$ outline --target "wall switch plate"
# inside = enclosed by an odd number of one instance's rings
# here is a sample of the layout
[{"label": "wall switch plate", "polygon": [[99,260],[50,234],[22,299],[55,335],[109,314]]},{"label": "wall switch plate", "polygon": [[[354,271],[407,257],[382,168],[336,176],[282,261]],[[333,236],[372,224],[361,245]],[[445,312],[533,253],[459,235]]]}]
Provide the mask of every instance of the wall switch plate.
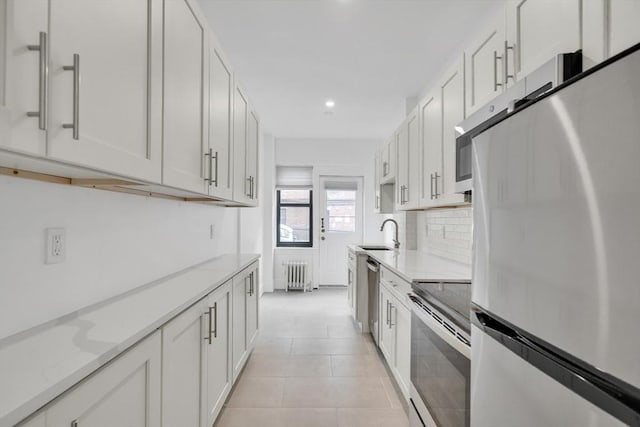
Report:
[{"label": "wall switch plate", "polygon": [[210,236],[209,236],[212,241],[214,238],[215,230],[215,226],[216,225],[212,224],[210,226]]},{"label": "wall switch plate", "polygon": [[66,233],[64,228],[48,228],[46,231],[46,239],[45,246],[46,244],[45,263],[48,264],[63,263],[66,258]]}]

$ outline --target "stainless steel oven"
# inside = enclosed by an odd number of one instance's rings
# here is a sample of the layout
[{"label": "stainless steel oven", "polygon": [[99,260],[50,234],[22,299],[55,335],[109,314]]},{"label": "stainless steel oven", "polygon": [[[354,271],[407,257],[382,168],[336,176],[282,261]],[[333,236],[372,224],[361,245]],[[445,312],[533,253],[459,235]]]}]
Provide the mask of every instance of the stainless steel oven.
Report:
[{"label": "stainless steel oven", "polygon": [[456,143],[456,175],[455,192],[460,193],[472,192],[471,139],[511,112],[552,89],[558,85],[582,72],[582,57],[581,50],[573,53],[560,54],[525,77],[515,82],[501,94],[475,112],[455,127]]},{"label": "stainless steel oven", "polygon": [[[470,423],[470,356],[471,348],[469,316],[470,298],[470,283],[462,284],[420,284],[413,287],[414,292],[409,296],[412,302],[411,345],[411,401],[410,415],[411,427],[468,427]],[[453,297],[453,304],[444,303],[433,297],[433,292],[426,293],[425,288],[431,286],[434,290]]]}]

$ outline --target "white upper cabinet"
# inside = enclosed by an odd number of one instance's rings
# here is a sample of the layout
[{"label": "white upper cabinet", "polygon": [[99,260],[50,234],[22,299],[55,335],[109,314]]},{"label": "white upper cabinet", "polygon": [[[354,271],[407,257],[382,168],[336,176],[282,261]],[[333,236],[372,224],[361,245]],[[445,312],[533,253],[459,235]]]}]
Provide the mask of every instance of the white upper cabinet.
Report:
[{"label": "white upper cabinet", "polygon": [[503,91],[504,83],[505,21],[504,10],[501,9],[470,46],[465,51],[465,62],[469,71],[466,76],[466,104],[468,113],[472,113],[498,95]]},{"label": "white upper cabinet", "polygon": [[381,191],[380,187],[381,171],[381,150],[376,150],[374,157],[374,213],[381,213]]},{"label": "white upper cabinet", "polygon": [[558,54],[575,51],[581,48],[581,6],[582,0],[518,0],[507,3],[507,40],[503,54],[507,58],[505,72],[505,79],[510,83],[515,70],[515,78],[520,79],[536,69]]},{"label": "white upper cabinet", "polygon": [[387,141],[384,145],[382,149],[381,156],[381,184],[391,183],[395,182],[396,174],[397,150],[396,139],[395,135]]},{"label": "white upper cabinet", "polygon": [[440,172],[442,167],[442,109],[439,89],[434,91],[419,104],[420,124],[420,128],[423,157],[423,170],[421,188],[421,206],[427,206],[433,205],[436,195],[434,181],[438,178],[434,175]]},{"label": "white upper cabinet", "polygon": [[248,204],[251,206],[257,206],[258,200],[258,183],[259,161],[259,119],[256,111],[250,106],[248,117],[247,132],[247,149],[245,157],[246,159],[246,174],[249,179],[249,198],[250,200]]},{"label": "white upper cabinet", "polygon": [[234,91],[233,114],[234,119],[233,132],[234,168],[234,179],[233,200],[242,203],[247,204],[250,202],[251,188],[250,178],[247,172],[247,146],[248,132],[247,125],[248,121],[249,105],[248,100],[243,89],[236,85]]},{"label": "white upper cabinet", "polygon": [[465,117],[464,86],[464,76],[465,70],[463,57],[454,66],[446,72],[439,84],[439,88],[442,111],[442,150],[442,163],[441,172],[434,182],[434,188],[437,202],[439,206],[463,204],[464,200],[463,195],[455,193],[456,172],[455,168],[456,162],[456,141],[455,128]]},{"label": "white upper cabinet", "polygon": [[47,89],[48,51],[47,46],[50,39],[48,32],[48,0],[0,0],[0,146],[18,152],[23,152],[44,156],[46,152],[46,133]]},{"label": "white upper cabinet", "polygon": [[48,155],[59,160],[125,176],[160,182],[161,154],[160,137],[162,94],[162,0],[141,1],[121,0],[99,1],[75,0],[57,0],[50,3],[49,18],[49,29],[52,35],[49,47]]},{"label": "white upper cabinet", "polygon": [[604,37],[608,40],[608,51],[610,57],[635,44],[640,43],[640,1],[636,0],[607,0],[608,9],[608,37]]},{"label": "white upper cabinet", "polygon": [[208,154],[208,61],[209,57],[208,44],[209,37],[204,19],[197,8],[192,5],[192,0],[165,0],[164,45],[164,147],[163,184],[200,193],[207,192],[208,171],[205,171],[205,154]]},{"label": "white upper cabinet", "polygon": [[208,182],[210,195],[229,200],[233,199],[233,142],[232,137],[233,113],[233,73],[221,50],[216,44],[212,43],[210,51],[210,86],[209,109],[209,154],[206,158],[209,163],[206,168],[211,176]]},{"label": "white upper cabinet", "polygon": [[396,210],[405,210],[414,209],[418,206],[421,170],[421,149],[419,140],[418,111],[417,108],[410,113],[405,121],[398,130],[396,134],[397,148],[397,156],[396,205]]}]

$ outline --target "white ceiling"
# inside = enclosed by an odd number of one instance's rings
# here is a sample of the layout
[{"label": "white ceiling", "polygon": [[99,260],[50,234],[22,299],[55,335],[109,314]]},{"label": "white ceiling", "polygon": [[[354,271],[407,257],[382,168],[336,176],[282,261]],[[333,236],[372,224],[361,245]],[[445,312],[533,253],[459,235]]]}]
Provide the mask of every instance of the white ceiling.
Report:
[{"label": "white ceiling", "polygon": [[[405,99],[416,96],[441,74],[470,39],[505,0],[199,0],[210,24],[261,118],[263,130],[279,138],[386,138],[396,129],[405,114]],[[325,114],[325,100],[332,98],[336,104],[332,115]]]}]

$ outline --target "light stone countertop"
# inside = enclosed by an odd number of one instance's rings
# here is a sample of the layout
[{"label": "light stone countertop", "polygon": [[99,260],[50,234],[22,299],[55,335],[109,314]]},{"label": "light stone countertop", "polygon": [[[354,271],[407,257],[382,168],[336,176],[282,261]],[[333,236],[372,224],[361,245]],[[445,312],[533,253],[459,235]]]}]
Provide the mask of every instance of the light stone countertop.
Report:
[{"label": "light stone countertop", "polygon": [[0,427],[13,426],[36,411],[121,353],[230,279],[259,258],[258,254],[222,255],[129,292],[6,339],[0,340]]},{"label": "light stone countertop", "polygon": [[451,282],[455,283],[462,282],[471,282],[472,275],[472,271],[470,266],[443,258],[432,254],[415,250],[363,250],[357,245],[349,245],[348,248],[358,253],[366,253],[404,279],[409,282]]}]

